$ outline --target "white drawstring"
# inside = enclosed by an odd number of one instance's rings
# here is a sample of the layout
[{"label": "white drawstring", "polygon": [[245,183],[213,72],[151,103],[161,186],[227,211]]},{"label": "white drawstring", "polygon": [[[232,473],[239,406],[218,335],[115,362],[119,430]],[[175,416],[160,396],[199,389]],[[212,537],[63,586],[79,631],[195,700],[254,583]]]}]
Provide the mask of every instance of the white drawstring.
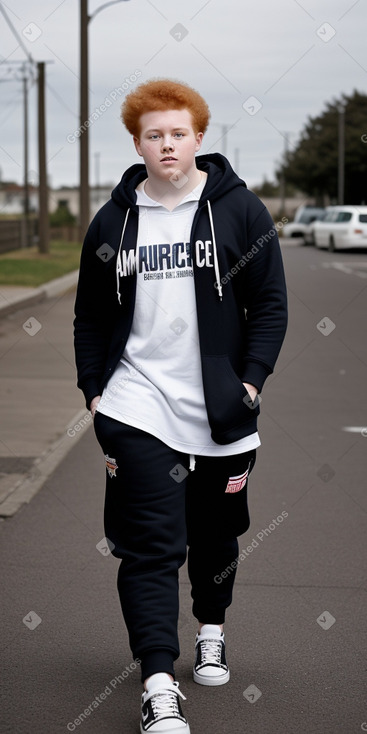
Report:
[{"label": "white drawstring", "polygon": [[189,469],[190,471],[194,471],[195,470],[195,466],[196,462],[195,457],[194,455],[190,454],[190,462]]},{"label": "white drawstring", "polygon": [[222,300],[222,286],[220,280],[220,275],[218,259],[217,254],[217,249],[215,235],[212,213],[210,201],[208,199],[207,203],[208,207],[208,211],[211,228],[213,243],[214,265],[215,270],[216,284],[218,291],[219,298]]},{"label": "white drawstring", "polygon": [[123,274],[121,258],[121,250],[125,231],[130,210],[130,207],[127,211],[125,218],[121,236],[118,252],[116,263],[116,271],[117,291],[118,301],[121,306],[121,296],[119,288],[119,277],[120,273]]}]

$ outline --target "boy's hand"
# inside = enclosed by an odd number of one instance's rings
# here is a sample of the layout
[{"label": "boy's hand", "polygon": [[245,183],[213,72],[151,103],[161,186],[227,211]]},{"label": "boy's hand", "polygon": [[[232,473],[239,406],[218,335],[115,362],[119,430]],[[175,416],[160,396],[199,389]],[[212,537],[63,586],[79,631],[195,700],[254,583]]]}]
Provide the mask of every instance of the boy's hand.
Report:
[{"label": "boy's hand", "polygon": [[252,401],[254,402],[255,399],[258,392],[257,388],[253,385],[249,383],[245,383],[245,381],[243,384],[248,392],[250,396]]},{"label": "boy's hand", "polygon": [[101,398],[101,396],[99,395],[93,398],[90,404],[90,411],[92,415],[92,418],[94,418],[97,406]]}]

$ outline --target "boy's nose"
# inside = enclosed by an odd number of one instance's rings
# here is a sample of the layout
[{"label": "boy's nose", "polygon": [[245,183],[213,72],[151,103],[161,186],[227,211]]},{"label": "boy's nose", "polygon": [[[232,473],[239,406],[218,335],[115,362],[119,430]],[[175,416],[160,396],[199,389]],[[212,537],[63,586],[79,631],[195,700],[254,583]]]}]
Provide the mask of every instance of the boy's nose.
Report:
[{"label": "boy's nose", "polygon": [[173,150],[174,148],[174,146],[172,140],[168,139],[166,140],[164,140],[162,144],[162,150],[164,151],[169,150]]}]

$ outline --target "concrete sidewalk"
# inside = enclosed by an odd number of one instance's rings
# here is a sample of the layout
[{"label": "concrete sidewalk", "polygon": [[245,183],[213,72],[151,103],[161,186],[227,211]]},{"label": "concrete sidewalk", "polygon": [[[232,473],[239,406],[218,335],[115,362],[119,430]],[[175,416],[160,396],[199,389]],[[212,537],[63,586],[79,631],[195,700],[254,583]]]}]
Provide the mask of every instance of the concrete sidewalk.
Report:
[{"label": "concrete sidewalk", "polygon": [[76,387],[75,367],[72,340],[73,307],[78,270],[45,284],[38,288],[0,287],[0,394],[2,409],[2,419],[0,429],[0,517],[8,517],[14,514],[22,505],[30,500],[70,448],[70,430],[78,434],[80,421],[87,421],[90,417],[85,408],[82,394]]},{"label": "concrete sidewalk", "polygon": [[21,308],[39,303],[47,298],[59,296],[65,293],[76,285],[79,271],[76,270],[61,277],[45,283],[38,287],[4,285],[0,285],[0,318],[16,311]]}]

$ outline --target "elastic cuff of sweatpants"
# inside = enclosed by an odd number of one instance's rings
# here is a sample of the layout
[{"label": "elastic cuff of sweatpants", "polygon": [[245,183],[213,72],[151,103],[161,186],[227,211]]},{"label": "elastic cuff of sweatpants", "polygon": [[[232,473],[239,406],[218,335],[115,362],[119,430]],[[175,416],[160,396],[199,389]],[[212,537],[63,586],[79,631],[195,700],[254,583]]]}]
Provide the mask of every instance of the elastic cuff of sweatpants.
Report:
[{"label": "elastic cuff of sweatpants", "polygon": [[159,672],[166,672],[175,678],[174,665],[174,660],[175,658],[173,654],[166,650],[154,650],[141,655],[141,678],[142,684],[150,676]]},{"label": "elastic cuff of sweatpants", "polygon": [[207,608],[202,607],[200,608],[194,605],[193,606],[193,616],[197,619],[199,623],[206,624],[218,624],[216,625],[224,624],[225,620],[225,613],[226,609],[218,610]]}]

